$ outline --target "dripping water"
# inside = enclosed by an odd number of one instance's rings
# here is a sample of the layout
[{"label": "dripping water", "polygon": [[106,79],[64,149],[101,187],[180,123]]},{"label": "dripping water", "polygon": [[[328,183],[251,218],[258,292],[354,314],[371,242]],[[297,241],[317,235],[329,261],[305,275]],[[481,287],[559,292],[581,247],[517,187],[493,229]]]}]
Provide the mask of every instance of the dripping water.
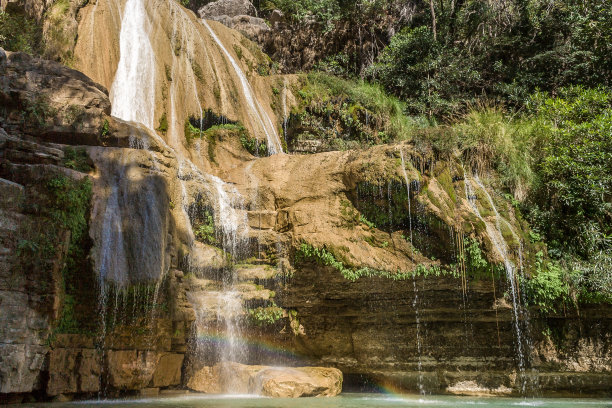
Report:
[{"label": "dripping water", "polygon": [[410,241],[412,247],[413,241],[412,223],[411,210],[411,205],[410,186],[410,182],[407,174],[404,156],[402,147],[400,149],[400,154],[402,166],[402,170],[406,185],[407,190],[408,212],[409,223]]},{"label": "dripping water", "polygon": [[420,396],[425,394],[423,382],[422,357],[422,350],[420,327],[420,317],[418,301],[418,288],[416,284],[416,277],[413,277],[413,288],[414,292],[413,307],[415,311],[416,331],[416,339],[418,362],[418,380],[417,384],[419,391]]},{"label": "dripping water", "polygon": [[515,337],[517,363],[521,378],[521,392],[524,393],[526,385],[525,378],[526,359],[523,344],[524,335],[520,326],[521,303],[517,285],[517,273],[516,266],[510,261],[507,245],[502,235],[500,223],[501,217],[491,197],[479,178],[477,174],[472,177],[474,181],[484,193],[495,215],[495,227],[492,226],[490,222],[486,222],[482,216],[476,203],[477,197],[469,176],[464,172],[464,177],[465,193],[468,201],[474,213],[485,225],[487,233],[497,251],[502,258],[506,275],[510,288],[510,293],[512,302],[513,322],[513,326]]}]

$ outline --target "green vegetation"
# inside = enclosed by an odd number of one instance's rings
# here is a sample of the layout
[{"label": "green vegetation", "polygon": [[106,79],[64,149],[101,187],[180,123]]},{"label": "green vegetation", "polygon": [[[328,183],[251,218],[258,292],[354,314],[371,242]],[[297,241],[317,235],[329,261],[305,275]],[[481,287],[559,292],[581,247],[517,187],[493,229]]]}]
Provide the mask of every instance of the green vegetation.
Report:
[{"label": "green vegetation", "polygon": [[213,216],[210,210],[204,208],[202,215],[198,221],[193,227],[193,229],[196,239],[207,244],[217,246],[219,243],[216,236],[215,229],[215,225]]},{"label": "green vegetation", "polygon": [[57,110],[51,106],[47,95],[38,95],[33,101],[26,101],[23,111],[21,113],[23,127],[36,127],[43,128],[47,126],[47,121],[52,118],[57,114]]},{"label": "green vegetation", "polygon": [[[87,268],[88,263],[87,256],[89,249],[89,238],[87,234],[90,202],[92,194],[92,185],[89,178],[78,181],[60,175],[50,179],[47,185],[48,203],[45,211],[54,226],[49,234],[56,235],[60,230],[68,231],[70,239],[67,254],[62,272],[63,302],[62,308],[56,331],[60,333],[82,333],[94,330],[92,326],[94,322],[90,322],[78,313],[78,307],[87,302],[83,297],[87,295],[83,289],[82,275]],[[60,236],[49,236],[48,239],[53,242],[57,240]]]},{"label": "green vegetation", "polygon": [[[55,0],[46,11],[44,17],[46,23],[44,35],[45,42],[44,53],[44,58],[57,60],[68,66],[73,66],[75,61],[75,57],[73,53],[76,33],[71,30],[66,28],[68,20],[77,15],[79,4],[74,4],[69,0]],[[87,4],[82,1],[82,5]],[[76,6],[77,10],[72,9]]]},{"label": "green vegetation", "polygon": [[[402,4],[391,0],[360,0],[352,2],[341,0],[312,0],[296,2],[288,0],[262,1],[261,8],[264,12],[273,8],[280,8],[289,20],[299,25],[315,21],[321,34],[332,30],[336,27],[358,27],[376,39],[387,41],[376,22],[391,16],[396,34],[365,72],[368,77],[375,80],[407,103],[408,113],[448,118],[473,106],[478,101],[501,101],[515,107],[522,106],[527,96],[537,89],[554,92],[569,85],[608,86],[612,85],[612,56],[609,45],[612,41],[612,12],[606,0],[573,1],[515,0],[505,1],[461,0],[422,1],[411,3],[408,18],[401,10]],[[361,50],[341,47],[341,53],[329,55],[319,64],[335,74],[363,75],[364,60],[376,57],[376,51],[364,56]]]},{"label": "green vegetation", "polygon": [[243,147],[250,153],[255,156],[260,157],[264,157],[268,155],[268,150],[266,141],[259,140],[254,137],[250,137],[246,131],[242,132],[240,137],[240,141]]},{"label": "green vegetation", "polygon": [[202,137],[202,131],[192,125],[189,119],[188,118],[185,122],[184,127],[184,135],[188,146],[192,146],[194,140],[197,139],[201,139]]},{"label": "green vegetation", "polygon": [[270,305],[265,307],[258,307],[254,309],[248,309],[249,316],[251,320],[258,326],[271,325],[275,323],[283,317],[284,313],[284,309],[278,307],[273,300]]},{"label": "green vegetation", "polygon": [[4,11],[0,11],[0,47],[10,51],[19,51],[31,54],[40,54],[42,46],[42,32],[36,21],[21,13],[10,12]]},{"label": "green vegetation", "polygon": [[335,255],[325,248],[317,248],[307,243],[302,243],[296,252],[295,257],[295,263],[299,265],[309,262],[332,267],[342,274],[344,278],[350,281],[355,281],[363,277],[380,277],[393,280],[402,280],[411,279],[418,276],[450,276],[457,277],[456,271],[452,270],[443,269],[434,264],[428,266],[419,264],[413,271],[404,272],[400,271],[393,272],[373,269],[368,267],[354,268],[347,266],[341,261],[337,260]]},{"label": "green vegetation", "polygon": [[410,118],[403,114],[404,104],[397,99],[386,94],[384,90],[379,86],[360,81],[345,80],[322,73],[312,73],[303,77],[303,85],[298,92],[301,107],[299,113],[292,113],[289,123],[288,142],[290,147],[300,140],[314,139],[323,141],[327,150],[342,150],[406,139],[413,130],[427,125],[426,120]]},{"label": "green vegetation", "polygon": [[166,113],[164,112],[161,117],[159,123],[157,130],[163,133],[164,134],[166,134],[169,125],[168,122]]},{"label": "green vegetation", "polygon": [[388,232],[409,226],[408,210],[408,194],[405,184],[397,180],[380,180],[379,183],[362,182],[357,185],[357,199],[355,200],[357,209],[361,212],[360,221],[367,225],[371,228],[375,227]]},{"label": "green vegetation", "polygon": [[100,137],[104,138],[105,137],[110,134],[110,125],[107,119],[105,119],[99,133],[100,133]]},{"label": "green vegetation", "polygon": [[345,20],[349,18],[356,22],[362,22],[367,21],[369,17],[381,13],[385,5],[392,3],[390,0],[359,0],[355,1],[337,0],[304,0],[300,1],[284,0],[264,0],[260,2],[262,10],[280,9],[292,20],[297,24],[313,21],[319,25],[323,32],[331,31],[340,20]]},{"label": "green vegetation", "polygon": [[91,166],[89,157],[86,150],[81,147],[77,148],[69,147],[65,147],[64,152],[63,165],[68,168],[81,172],[87,173],[93,170],[93,167]]}]

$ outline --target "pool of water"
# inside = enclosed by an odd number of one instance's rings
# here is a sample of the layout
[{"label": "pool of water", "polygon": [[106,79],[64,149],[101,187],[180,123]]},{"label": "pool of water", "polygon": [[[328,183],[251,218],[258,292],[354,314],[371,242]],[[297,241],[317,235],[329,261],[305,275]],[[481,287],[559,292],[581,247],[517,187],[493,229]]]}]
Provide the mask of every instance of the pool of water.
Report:
[{"label": "pool of water", "polygon": [[84,401],[64,403],[24,404],[19,407],[43,408],[75,408],[88,407],[111,408],[251,408],[365,408],[373,407],[388,408],[401,407],[405,408],[414,407],[426,407],[430,408],[443,407],[493,407],[497,408],[506,407],[580,408],[612,408],[612,400],[589,399],[515,398],[466,397],[444,396],[399,396],[383,394],[360,394],[346,393],[336,397],[326,398],[276,399],[272,398],[255,397],[251,395],[233,395],[229,396],[197,395],[192,394],[176,396],[117,400]]}]

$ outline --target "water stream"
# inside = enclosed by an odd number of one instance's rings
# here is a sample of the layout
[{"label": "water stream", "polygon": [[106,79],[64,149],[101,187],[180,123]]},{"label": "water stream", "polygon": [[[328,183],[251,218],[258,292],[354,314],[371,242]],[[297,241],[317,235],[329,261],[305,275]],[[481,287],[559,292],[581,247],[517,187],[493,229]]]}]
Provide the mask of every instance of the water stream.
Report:
[{"label": "water stream", "polygon": [[268,152],[270,155],[284,152],[278,134],[272,121],[268,115],[254,95],[250,84],[244,73],[236,61],[228,51],[207,22],[203,19],[202,22],[209,32],[212,38],[219,47],[230,63],[239,79],[246,102],[249,115],[254,123],[258,124],[260,129],[266,137]]},{"label": "water stream", "polygon": [[406,170],[406,166],[402,147],[400,149],[400,155],[402,166],[402,170],[407,190],[408,212],[409,223],[410,243],[413,244],[412,218],[411,214],[410,183]]},{"label": "water stream", "polygon": [[520,320],[520,311],[521,305],[517,285],[517,272],[516,267],[510,259],[508,247],[501,231],[501,217],[491,197],[483,184],[477,175],[473,175],[473,180],[483,192],[495,215],[495,225],[485,220],[481,214],[476,202],[478,198],[469,176],[464,172],[465,195],[474,213],[485,225],[488,236],[503,262],[509,287],[512,304],[513,320],[513,325],[515,334],[516,354],[518,367],[521,377],[520,379],[522,391],[525,392],[525,374],[526,362],[525,351],[523,345],[524,334],[521,329]]},{"label": "water stream", "polygon": [[127,0],[122,17],[120,36],[120,58],[110,94],[111,94],[112,115],[121,119],[141,123],[150,129],[154,128],[155,100],[155,55],[148,34],[150,23],[142,0]]}]

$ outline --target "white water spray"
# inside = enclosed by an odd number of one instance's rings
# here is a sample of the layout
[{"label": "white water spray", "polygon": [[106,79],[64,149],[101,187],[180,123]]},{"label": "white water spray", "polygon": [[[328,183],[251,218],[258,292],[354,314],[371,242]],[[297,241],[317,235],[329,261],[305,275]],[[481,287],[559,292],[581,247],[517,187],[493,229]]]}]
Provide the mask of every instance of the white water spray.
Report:
[{"label": "white water spray", "polygon": [[148,33],[149,22],[144,5],[143,0],[127,0],[122,19],[120,35],[120,59],[111,90],[112,115],[125,120],[141,123],[150,129],[154,128],[155,100],[155,57]]}]

